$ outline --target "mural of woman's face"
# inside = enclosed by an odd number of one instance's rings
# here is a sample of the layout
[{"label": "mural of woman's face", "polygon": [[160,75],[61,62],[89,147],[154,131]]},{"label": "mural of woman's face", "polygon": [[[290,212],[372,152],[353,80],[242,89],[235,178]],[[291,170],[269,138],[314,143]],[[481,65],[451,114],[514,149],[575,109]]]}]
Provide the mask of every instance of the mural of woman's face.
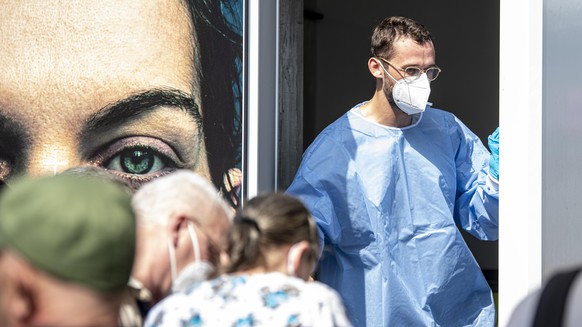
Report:
[{"label": "mural of woman's face", "polygon": [[21,175],[54,174],[71,167],[83,165],[101,166],[113,171],[134,186],[179,168],[190,169],[210,178],[200,118],[203,113],[200,104],[195,37],[188,11],[179,0],[146,1],[142,0],[50,1],[0,1],[0,4],[0,131],[0,178],[9,185],[12,178]]}]

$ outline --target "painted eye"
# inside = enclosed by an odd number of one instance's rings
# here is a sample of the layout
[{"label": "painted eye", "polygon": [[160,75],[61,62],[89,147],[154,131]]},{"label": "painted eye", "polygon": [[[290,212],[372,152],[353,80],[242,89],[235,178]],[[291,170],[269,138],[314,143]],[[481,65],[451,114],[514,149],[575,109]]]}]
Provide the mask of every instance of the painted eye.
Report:
[{"label": "painted eye", "polygon": [[171,165],[166,157],[154,150],[146,147],[131,147],[124,149],[116,155],[111,158],[105,165],[105,168],[129,174],[143,175],[157,172],[169,166],[174,169],[175,165]]},{"label": "painted eye", "polygon": [[195,165],[183,162],[180,155],[168,142],[155,138],[143,136],[128,136],[123,138],[116,140],[97,149],[93,155],[89,156],[88,164],[97,167],[101,167],[105,169],[124,180],[133,190],[137,190],[142,185],[147,182],[170,173],[178,169],[194,169]]}]

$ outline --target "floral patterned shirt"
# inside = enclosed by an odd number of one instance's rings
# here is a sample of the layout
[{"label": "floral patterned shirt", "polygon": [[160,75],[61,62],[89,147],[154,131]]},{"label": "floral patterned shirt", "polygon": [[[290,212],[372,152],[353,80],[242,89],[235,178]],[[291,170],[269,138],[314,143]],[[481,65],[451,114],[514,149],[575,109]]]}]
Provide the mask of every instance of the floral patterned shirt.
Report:
[{"label": "floral patterned shirt", "polygon": [[321,326],[351,326],[345,314],[345,310],[337,293],[326,285],[318,282],[308,282],[279,273],[269,273],[250,275],[224,275],[212,280],[196,283],[183,292],[172,294],[155,306],[147,316],[144,327],[213,326],[243,327],[252,326],[292,327]]}]

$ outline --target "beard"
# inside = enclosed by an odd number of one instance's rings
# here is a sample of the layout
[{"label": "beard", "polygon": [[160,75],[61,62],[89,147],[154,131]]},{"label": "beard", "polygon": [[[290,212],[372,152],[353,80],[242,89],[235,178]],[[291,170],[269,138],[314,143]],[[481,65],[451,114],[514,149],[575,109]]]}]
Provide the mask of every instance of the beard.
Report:
[{"label": "beard", "polygon": [[396,108],[396,104],[393,97],[392,92],[392,91],[394,87],[394,83],[391,83],[387,81],[386,82],[386,78],[383,83],[383,87],[382,88],[385,96],[389,104]]}]

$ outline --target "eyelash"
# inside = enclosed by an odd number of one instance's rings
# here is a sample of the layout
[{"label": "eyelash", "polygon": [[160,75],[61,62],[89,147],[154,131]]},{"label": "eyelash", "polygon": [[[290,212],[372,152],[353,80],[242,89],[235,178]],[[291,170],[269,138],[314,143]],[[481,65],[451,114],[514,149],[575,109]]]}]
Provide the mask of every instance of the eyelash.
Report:
[{"label": "eyelash", "polygon": [[[170,173],[177,169],[184,168],[180,160],[172,148],[163,142],[157,139],[146,137],[130,137],[114,141],[100,149],[95,157],[91,162],[92,165],[101,167],[120,177],[130,184],[131,188],[137,188],[142,184],[156,178]],[[154,157],[158,157],[154,161],[147,164],[147,170],[150,171],[156,163],[163,166],[159,170],[149,173],[140,174],[123,171],[122,166],[128,162],[123,160],[123,156],[126,155],[126,159],[132,155],[136,155],[136,153],[149,153],[149,158]],[[129,162],[133,164],[135,162],[130,158]],[[114,170],[111,166],[116,166]],[[134,153],[129,153],[134,150]]]},{"label": "eyelash", "polygon": [[[90,166],[99,167],[105,169],[118,177],[130,187],[135,190],[145,183],[151,180],[168,174],[178,169],[187,168],[192,168],[191,165],[183,162],[175,150],[169,145],[163,141],[156,138],[143,136],[128,136],[111,142],[100,148],[87,158],[86,164]],[[121,157],[125,154],[131,156],[130,151],[136,151],[149,152],[149,157],[157,160],[157,164],[161,165],[158,170],[150,173],[140,174],[134,174],[110,168],[114,160],[117,160],[117,169],[121,163]],[[18,170],[15,166],[15,162],[10,155],[10,151],[5,151],[0,143],[0,190],[5,182]],[[151,171],[152,165],[147,165],[147,170]]]}]

